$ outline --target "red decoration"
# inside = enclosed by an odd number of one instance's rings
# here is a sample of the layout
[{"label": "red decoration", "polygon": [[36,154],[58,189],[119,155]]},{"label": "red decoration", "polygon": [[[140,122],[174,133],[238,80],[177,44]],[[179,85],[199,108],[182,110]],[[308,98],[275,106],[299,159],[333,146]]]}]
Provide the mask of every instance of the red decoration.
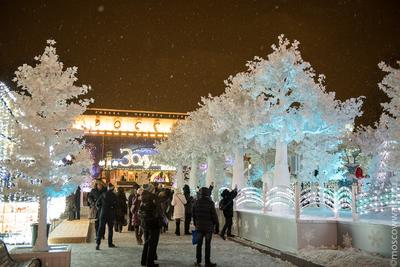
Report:
[{"label": "red decoration", "polygon": [[355,171],[355,176],[357,179],[361,179],[365,177],[363,174],[363,172],[361,168],[359,167],[357,167]]}]

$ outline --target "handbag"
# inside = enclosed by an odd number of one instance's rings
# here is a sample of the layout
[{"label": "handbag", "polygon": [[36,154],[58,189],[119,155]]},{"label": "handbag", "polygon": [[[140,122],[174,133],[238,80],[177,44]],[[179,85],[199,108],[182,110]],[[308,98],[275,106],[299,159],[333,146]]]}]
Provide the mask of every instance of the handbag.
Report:
[{"label": "handbag", "polygon": [[197,245],[198,241],[198,230],[192,230],[192,243],[193,245]]},{"label": "handbag", "polygon": [[167,227],[169,223],[169,221],[166,215],[164,213],[162,216],[162,222],[164,227]]}]

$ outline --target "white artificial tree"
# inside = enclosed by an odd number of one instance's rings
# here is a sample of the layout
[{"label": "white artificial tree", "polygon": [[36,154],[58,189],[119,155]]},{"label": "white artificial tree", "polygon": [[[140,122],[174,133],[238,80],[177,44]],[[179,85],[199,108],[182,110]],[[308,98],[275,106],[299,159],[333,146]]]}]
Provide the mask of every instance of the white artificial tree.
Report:
[{"label": "white artificial tree", "polygon": [[242,85],[243,89],[249,90],[254,99],[263,98],[265,102],[264,106],[268,111],[271,121],[260,125],[258,129],[258,141],[267,144],[275,143],[276,149],[273,186],[281,185],[288,186],[290,181],[288,166],[287,151],[288,144],[292,142],[300,142],[306,137],[321,135],[337,137],[343,135],[354,123],[354,119],[362,114],[360,110],[362,103],[361,98],[353,98],[343,102],[335,98],[335,93],[326,91],[324,84],[324,76],[320,74],[316,80],[316,75],[310,64],[302,59],[298,46],[299,42],[295,41],[291,43],[282,34],[279,38],[279,46],[273,45],[273,52],[265,59],[258,57],[248,63],[248,73],[238,75],[248,75]]},{"label": "white artificial tree", "polygon": [[190,113],[188,119],[192,121],[191,124],[192,125],[191,129],[193,136],[189,145],[193,145],[197,148],[197,152],[201,158],[206,156],[207,166],[206,182],[205,185],[210,187],[210,184],[216,182],[216,160],[219,155],[223,154],[224,149],[223,146],[224,142],[222,141],[220,136],[213,130],[212,120],[209,114],[205,105],[203,105],[196,110]]},{"label": "white artificial tree", "polygon": [[186,148],[184,139],[182,133],[180,126],[186,121],[179,121],[173,128],[167,139],[163,140],[160,142],[155,144],[156,150],[160,153],[156,156],[156,160],[176,167],[175,182],[175,187],[181,189],[184,185],[183,165],[185,160],[184,152]]},{"label": "white artificial tree", "polygon": [[[385,144],[387,152],[386,162],[387,170],[393,173],[394,176],[400,179],[400,104],[400,68],[392,68],[383,62],[381,62],[378,67],[387,74],[379,84],[379,88],[389,97],[390,101],[382,104],[384,111],[380,119],[380,128],[386,140]],[[400,61],[396,63],[400,66]]]},{"label": "white artificial tree", "polygon": [[400,70],[391,67],[382,62],[378,65],[381,70],[388,73],[379,84],[379,88],[389,97],[390,101],[382,104],[384,110],[378,122],[373,126],[360,127],[355,136],[355,143],[361,148],[362,154],[370,158],[368,166],[368,174],[371,180],[373,188],[382,188],[390,184],[390,180],[389,173],[395,183],[399,183],[400,159]]},{"label": "white artificial tree", "polygon": [[260,123],[259,118],[263,118],[264,121],[267,117],[267,114],[263,114],[264,109],[252,98],[248,91],[240,88],[241,82],[237,79],[229,79],[225,82],[227,86],[225,91],[222,95],[215,97],[203,98],[204,105],[207,109],[212,121],[213,131],[223,139],[225,148],[227,154],[233,155],[232,188],[237,185],[239,189],[246,187],[246,180],[244,174],[245,171],[244,162],[245,149],[254,136],[250,130]]},{"label": "white artificial tree", "polygon": [[47,223],[47,205],[48,197],[62,193],[68,194],[72,193],[82,180],[85,175],[84,169],[89,169],[92,163],[90,159],[90,153],[85,149],[85,145],[82,139],[84,131],[72,128],[76,118],[83,113],[92,100],[82,98],[91,88],[85,85],[79,86],[73,85],[76,81],[77,67],[65,67],[59,60],[55,47],[55,41],[49,40],[44,52],[41,56],[34,57],[37,63],[34,67],[26,64],[19,67],[15,74],[14,80],[17,84],[18,90],[10,92],[13,100],[12,107],[14,117],[12,138],[15,142],[13,146],[13,152],[1,164],[13,173],[15,187],[11,189],[29,192],[29,194],[39,197],[38,235],[36,243],[33,249],[37,251],[49,251],[46,233]]},{"label": "white artificial tree", "polygon": [[339,150],[338,145],[340,141],[330,136],[320,135],[322,136],[311,136],[314,138],[304,138],[298,147],[298,154],[302,155],[301,166],[298,175],[300,182],[319,182],[321,185],[332,180],[341,180],[344,176],[344,168],[343,153]]}]

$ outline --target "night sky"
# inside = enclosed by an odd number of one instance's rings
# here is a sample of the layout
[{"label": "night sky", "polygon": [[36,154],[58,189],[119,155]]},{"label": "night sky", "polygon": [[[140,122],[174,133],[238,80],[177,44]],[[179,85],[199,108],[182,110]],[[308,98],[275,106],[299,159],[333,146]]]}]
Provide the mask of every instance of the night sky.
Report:
[{"label": "night sky", "polygon": [[276,43],[278,34],[284,33],[287,37],[301,41],[300,48],[303,58],[311,63],[315,70],[326,75],[328,90],[335,91],[340,99],[364,95],[368,98],[364,106],[365,115],[359,122],[369,125],[379,117],[381,110],[379,103],[387,100],[376,85],[384,75],[377,67],[378,62],[383,60],[393,65],[400,57],[400,1],[183,1],[30,1],[0,0],[0,79],[10,86],[15,87],[11,80],[17,67],[24,63],[32,64],[34,56],[42,53],[47,39],[54,38],[57,42],[57,51],[66,66],[75,65],[79,67],[78,75],[79,83],[91,84],[93,91],[89,94],[96,100],[92,107],[187,112],[195,109],[201,97],[210,93],[214,96],[224,91],[223,80],[232,74],[245,70],[245,63],[256,55],[266,57],[271,51],[271,44]]}]

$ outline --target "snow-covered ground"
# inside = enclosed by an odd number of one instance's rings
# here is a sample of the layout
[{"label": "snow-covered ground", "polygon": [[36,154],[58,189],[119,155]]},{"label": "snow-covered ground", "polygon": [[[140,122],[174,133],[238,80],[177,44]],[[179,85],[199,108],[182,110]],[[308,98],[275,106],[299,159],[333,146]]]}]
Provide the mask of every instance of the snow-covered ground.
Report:
[{"label": "snow-covered ground", "polygon": [[336,250],[332,249],[325,249],[311,248],[309,249],[304,249],[299,251],[298,255],[303,258],[315,263],[318,264],[329,267],[390,267],[390,259],[379,257],[381,256],[374,255],[352,248]]},{"label": "snow-covered ground", "polygon": [[[134,237],[134,233],[125,231],[121,233],[115,233],[115,238],[114,242],[117,248],[108,248],[106,239],[103,243],[100,251],[96,251],[94,242],[83,244],[72,244],[72,261],[71,266],[75,267],[108,266],[128,267],[140,266],[140,259],[142,250],[142,246],[137,245]],[[217,263],[217,266],[226,267],[292,267],[294,265],[269,256],[258,251],[241,245],[231,241],[224,241],[218,236],[214,235],[212,242],[212,261]],[[166,267],[193,266],[195,259],[195,246],[191,245],[191,236],[184,236],[176,237],[173,232],[172,224],[169,233],[162,234],[158,248],[159,266]]]}]

